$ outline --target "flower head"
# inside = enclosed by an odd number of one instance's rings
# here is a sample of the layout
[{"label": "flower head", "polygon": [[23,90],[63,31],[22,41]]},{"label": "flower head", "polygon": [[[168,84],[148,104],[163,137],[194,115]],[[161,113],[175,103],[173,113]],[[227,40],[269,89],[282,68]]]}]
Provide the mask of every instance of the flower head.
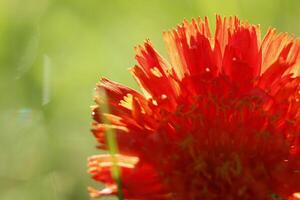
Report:
[{"label": "flower head", "polygon": [[122,191],[125,199],[144,200],[241,200],[300,199],[300,77],[296,75],[300,65],[300,40],[286,33],[280,33],[271,27],[261,41],[259,26],[240,21],[237,17],[222,18],[217,15],[215,35],[211,33],[207,19],[194,19],[190,22],[185,21],[174,29],[163,33],[169,57],[169,62],[161,57],[148,40],[142,45],[135,48],[137,64],[131,70],[141,89],[141,93],[127,87],[103,78],[97,86],[97,90],[105,90],[111,113],[102,113],[99,95],[95,96],[96,104],[93,108],[93,132],[99,143],[99,148],[107,149],[105,134],[108,129],[114,129],[120,154],[92,156],[89,160],[90,172],[95,180],[103,182],[107,188],[102,190],[90,189],[91,196],[97,197],[103,195],[116,194],[118,188],[110,172],[114,162],[121,168]]}]

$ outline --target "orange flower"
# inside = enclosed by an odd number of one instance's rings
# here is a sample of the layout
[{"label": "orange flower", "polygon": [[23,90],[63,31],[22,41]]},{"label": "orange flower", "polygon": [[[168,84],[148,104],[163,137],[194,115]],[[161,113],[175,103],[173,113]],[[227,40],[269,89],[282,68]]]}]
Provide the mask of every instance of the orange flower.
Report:
[{"label": "orange flower", "polygon": [[[111,129],[115,130],[119,152],[116,156],[106,155],[93,156],[89,160],[90,171],[94,179],[105,184],[106,188],[102,190],[89,189],[93,197],[112,194],[116,194],[118,189],[122,191],[125,199],[136,200],[247,200],[300,199],[300,77],[296,75],[300,65],[300,40],[286,33],[280,33],[270,28],[261,41],[259,27],[245,22],[240,22],[238,18],[232,17],[222,19],[217,15],[215,36],[211,35],[207,18],[185,21],[175,29],[163,33],[170,60],[166,61],[156,52],[148,39],[143,46],[135,47],[137,64],[131,70],[143,93],[103,78],[97,86],[97,90],[106,92],[111,113],[101,113],[100,95],[96,96],[96,105],[93,109],[93,132],[99,143],[99,148],[107,150],[107,143],[105,139],[106,130]],[[113,163],[120,167],[122,188],[118,188],[111,174]],[[102,121],[110,122],[104,125]]]}]

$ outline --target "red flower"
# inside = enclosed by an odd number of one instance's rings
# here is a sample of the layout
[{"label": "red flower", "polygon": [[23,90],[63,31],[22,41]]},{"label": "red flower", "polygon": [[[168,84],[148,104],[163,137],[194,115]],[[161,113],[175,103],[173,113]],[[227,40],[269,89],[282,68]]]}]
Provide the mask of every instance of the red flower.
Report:
[{"label": "red flower", "polygon": [[[104,190],[89,189],[92,197],[116,193],[117,186],[110,173],[114,160],[121,169],[122,190],[125,199],[136,200],[258,200],[281,199],[300,199],[300,77],[295,75],[300,66],[300,40],[286,33],[279,33],[270,28],[261,41],[259,26],[240,21],[236,16],[222,19],[217,15],[215,36],[211,35],[207,18],[184,22],[176,28],[163,34],[170,59],[170,63],[157,54],[150,41],[146,41],[144,45],[135,48],[137,64],[131,70],[143,93],[103,78],[97,86],[97,90],[105,90],[112,114],[101,113],[99,95],[95,97],[97,105],[93,108],[93,132],[98,141],[101,149],[107,149],[105,138],[106,130],[111,128],[115,130],[119,152],[116,156],[106,155],[93,156],[89,160],[90,172],[95,180],[102,182],[107,186]],[[104,118],[109,124],[101,123]]]}]

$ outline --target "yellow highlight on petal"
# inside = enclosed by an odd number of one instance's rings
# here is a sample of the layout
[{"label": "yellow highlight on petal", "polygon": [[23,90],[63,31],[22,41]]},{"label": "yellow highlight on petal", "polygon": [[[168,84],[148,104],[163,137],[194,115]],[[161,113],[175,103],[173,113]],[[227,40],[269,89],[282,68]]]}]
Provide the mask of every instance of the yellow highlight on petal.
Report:
[{"label": "yellow highlight on petal", "polygon": [[119,154],[113,155],[105,154],[103,155],[99,155],[93,156],[89,158],[89,167],[90,169],[94,169],[98,167],[102,168],[106,167],[110,167],[116,164],[121,167],[130,168],[134,168],[137,163],[138,163],[139,159],[138,157],[131,156],[127,156]]},{"label": "yellow highlight on petal", "polygon": [[100,190],[97,189],[92,187],[88,187],[87,189],[89,193],[91,198],[96,198],[104,196],[111,195],[115,193],[117,189],[117,186],[114,184],[110,185],[106,185],[106,187],[104,189]]},{"label": "yellow highlight on petal", "polygon": [[130,110],[132,109],[132,106],[133,98],[132,94],[130,94],[128,93],[127,95],[122,98],[124,99],[120,101],[119,105],[124,107]]},{"label": "yellow highlight on petal", "polygon": [[295,197],[295,198],[300,200],[300,192],[296,193],[295,194],[294,192],[293,197]]},{"label": "yellow highlight on petal", "polygon": [[111,129],[120,130],[125,132],[129,132],[128,128],[124,126],[119,125],[103,124],[98,124],[93,126],[95,127],[93,128],[105,128],[106,130]]},{"label": "yellow highlight on petal", "polygon": [[156,67],[154,67],[150,69],[151,73],[157,77],[159,78],[163,76],[159,69]]}]

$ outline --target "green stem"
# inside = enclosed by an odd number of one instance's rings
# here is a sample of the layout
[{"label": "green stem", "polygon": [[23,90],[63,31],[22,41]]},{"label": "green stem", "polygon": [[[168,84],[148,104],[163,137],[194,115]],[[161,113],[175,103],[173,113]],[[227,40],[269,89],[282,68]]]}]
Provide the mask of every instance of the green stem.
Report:
[{"label": "green stem", "polygon": [[[112,172],[112,177],[113,177],[117,185],[117,195],[119,200],[123,200],[124,199],[123,196],[122,187],[121,174],[120,167],[119,167],[115,158],[116,154],[118,154],[118,147],[115,135],[114,129],[110,128],[108,128],[105,134],[109,152],[113,158],[113,164],[111,174]],[[100,96],[103,101],[103,105],[101,107],[102,113],[110,113],[109,107],[108,104],[109,103],[107,100],[105,91],[101,90],[103,91],[100,91]],[[106,124],[110,125],[110,121],[104,116],[103,117],[103,123]]]}]

